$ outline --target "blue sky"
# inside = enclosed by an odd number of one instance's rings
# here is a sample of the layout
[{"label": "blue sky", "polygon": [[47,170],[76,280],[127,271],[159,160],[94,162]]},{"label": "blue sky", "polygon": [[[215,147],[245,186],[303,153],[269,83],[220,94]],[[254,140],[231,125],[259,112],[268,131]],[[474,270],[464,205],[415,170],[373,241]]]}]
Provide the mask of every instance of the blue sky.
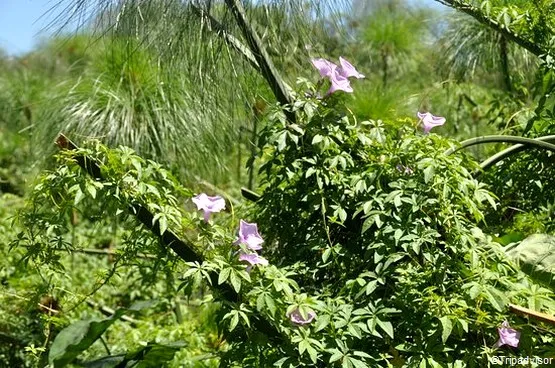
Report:
[{"label": "blue sky", "polygon": [[[53,14],[44,14],[61,0],[0,0],[0,48],[6,51],[10,54],[19,54],[29,51],[38,41],[41,34],[44,35],[44,29],[48,27],[53,18]],[[425,5],[437,6],[436,2],[432,0],[412,0],[413,3],[421,3]]]},{"label": "blue sky", "polygon": [[0,47],[11,54],[19,53],[29,51],[33,46],[37,38],[39,31],[47,26],[49,22],[47,18],[41,16],[47,12],[49,8],[56,3],[56,0],[0,0]]}]

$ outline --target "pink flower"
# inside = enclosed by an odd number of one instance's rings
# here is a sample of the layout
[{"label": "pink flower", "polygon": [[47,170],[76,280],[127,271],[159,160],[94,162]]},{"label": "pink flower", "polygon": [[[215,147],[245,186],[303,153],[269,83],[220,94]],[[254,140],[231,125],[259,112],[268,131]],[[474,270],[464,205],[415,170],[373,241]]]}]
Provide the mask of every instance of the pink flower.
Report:
[{"label": "pink flower", "polygon": [[306,318],[302,316],[302,315],[298,308],[296,309],[290,313],[286,314],[287,317],[294,323],[300,325],[305,325],[311,323],[316,316],[315,312],[311,311],[307,312],[306,314]]},{"label": "pink flower", "polygon": [[498,347],[506,345],[517,348],[518,346],[521,333],[511,328],[510,327],[507,321],[504,321],[501,327],[498,328],[499,338],[494,347]]},{"label": "pink flower", "polygon": [[346,78],[353,77],[357,78],[358,79],[365,78],[365,76],[357,71],[353,65],[345,59],[341,57],[339,58],[341,67],[338,69],[338,73],[344,77]]},{"label": "pink flower", "polygon": [[267,266],[269,261],[255,253],[241,253],[239,256],[239,260],[248,262],[251,266],[257,265],[257,264],[265,266]]},{"label": "pink flower", "polygon": [[424,132],[424,133],[428,134],[432,128],[443,125],[445,123],[446,119],[443,117],[439,117],[435,116],[428,112],[424,113],[417,112],[417,117],[421,120]]},{"label": "pink flower", "polygon": [[245,244],[249,249],[253,250],[257,250],[262,249],[261,245],[264,241],[258,232],[257,224],[253,223],[248,223],[240,219],[239,237],[235,243],[236,244]]},{"label": "pink flower", "polygon": [[192,200],[196,205],[198,210],[202,210],[204,213],[204,221],[208,222],[211,213],[215,212],[219,212],[225,208],[225,201],[222,197],[218,196],[211,197],[206,195],[205,193],[202,193],[192,198]]},{"label": "pink flower", "polygon": [[335,71],[334,72],[330,78],[331,84],[331,86],[327,93],[328,94],[334,93],[336,91],[341,90],[345,92],[351,93],[354,91],[353,90],[348,79],[339,74]]},{"label": "pink flower", "polygon": [[331,77],[337,68],[337,65],[325,59],[321,58],[317,59],[312,59],[312,63],[318,70],[322,78]]},{"label": "pink flower", "polygon": [[337,65],[323,58],[316,59],[312,59],[312,63],[318,70],[322,78],[327,78],[331,81],[331,86],[327,93],[328,95],[339,90],[350,93],[353,91],[348,78],[352,77],[359,78],[364,78],[364,75],[358,72],[353,65],[340,56],[340,66]]}]

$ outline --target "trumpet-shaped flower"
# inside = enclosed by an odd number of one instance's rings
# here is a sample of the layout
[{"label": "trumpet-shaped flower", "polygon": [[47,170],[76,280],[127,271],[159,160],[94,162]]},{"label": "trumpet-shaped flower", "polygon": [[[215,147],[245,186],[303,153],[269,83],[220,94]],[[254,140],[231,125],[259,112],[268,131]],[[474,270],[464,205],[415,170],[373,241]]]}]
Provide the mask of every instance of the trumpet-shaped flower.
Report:
[{"label": "trumpet-shaped flower", "polygon": [[198,210],[202,210],[204,213],[204,219],[207,223],[211,213],[219,212],[225,208],[225,201],[222,197],[218,196],[208,196],[204,193],[202,193],[192,198],[192,200],[196,205]]},{"label": "trumpet-shaped flower", "polygon": [[353,90],[350,84],[350,81],[345,77],[334,71],[334,72],[330,78],[331,84],[331,86],[327,93],[328,94],[334,93],[336,91],[341,90],[349,93],[353,92]]},{"label": "trumpet-shaped flower", "polygon": [[307,314],[306,318],[302,316],[302,315],[298,308],[289,313],[286,316],[294,323],[300,325],[305,325],[311,323],[316,316],[315,312],[311,311],[308,311]]},{"label": "trumpet-shaped flower", "polygon": [[323,58],[316,59],[312,59],[312,63],[318,70],[322,78],[327,78],[331,81],[331,86],[327,93],[329,95],[339,90],[350,93],[353,91],[348,78],[352,77],[359,78],[364,78],[364,75],[358,72],[353,65],[344,58],[340,57],[340,66],[337,65]]},{"label": "trumpet-shaped flower", "polygon": [[337,65],[325,59],[321,58],[317,59],[312,59],[312,64],[317,68],[322,78],[331,77],[333,73],[334,75],[336,68],[337,70]]},{"label": "trumpet-shaped flower", "polygon": [[424,131],[424,133],[428,134],[432,128],[443,125],[445,123],[446,119],[443,117],[435,116],[428,112],[424,113],[422,113],[418,112],[417,115],[421,122],[422,122],[422,126]]},{"label": "trumpet-shaped flower", "polygon": [[260,256],[256,253],[241,253],[239,256],[239,260],[249,262],[250,266],[259,265],[267,266],[268,264],[268,260]]},{"label": "trumpet-shaped flower", "polygon": [[358,79],[365,78],[365,76],[357,71],[353,65],[345,59],[341,57],[339,58],[341,67],[339,68],[338,69],[338,73],[344,77],[346,78],[353,77],[357,78]]},{"label": "trumpet-shaped flower", "polygon": [[253,223],[248,223],[240,219],[239,236],[235,244],[245,244],[249,249],[253,250],[257,250],[262,249],[261,245],[264,241],[258,232],[257,224]]},{"label": "trumpet-shaped flower", "polygon": [[517,348],[518,346],[521,333],[511,328],[510,327],[507,321],[504,321],[499,329],[498,327],[499,339],[495,345],[495,347],[499,347],[505,345]]}]

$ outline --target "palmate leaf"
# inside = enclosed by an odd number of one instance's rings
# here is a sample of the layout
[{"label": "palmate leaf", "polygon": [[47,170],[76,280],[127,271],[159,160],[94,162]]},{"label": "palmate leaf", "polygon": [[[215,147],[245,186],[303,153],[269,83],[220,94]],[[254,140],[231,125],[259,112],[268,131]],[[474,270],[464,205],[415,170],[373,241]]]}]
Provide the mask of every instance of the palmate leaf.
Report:
[{"label": "palmate leaf", "polygon": [[505,249],[506,253],[517,265],[522,271],[530,276],[533,280],[546,286],[555,291],[555,236],[544,234],[534,234],[525,239],[515,246],[510,246]]}]

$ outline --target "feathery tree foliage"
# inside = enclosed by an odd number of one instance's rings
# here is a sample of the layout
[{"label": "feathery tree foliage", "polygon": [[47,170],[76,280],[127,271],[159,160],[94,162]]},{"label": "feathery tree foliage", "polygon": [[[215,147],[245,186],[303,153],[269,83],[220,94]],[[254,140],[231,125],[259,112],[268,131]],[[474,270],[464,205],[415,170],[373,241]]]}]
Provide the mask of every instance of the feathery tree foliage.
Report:
[{"label": "feathery tree foliage", "polygon": [[[15,364],[54,365],[106,356],[93,364],[149,362],[191,366],[271,366],[470,366],[480,366],[495,354],[496,327],[507,317],[523,334],[519,351],[502,346],[504,354],[552,355],[553,329],[514,317],[506,311],[508,301],[553,314],[553,290],[542,287],[511,264],[501,247],[538,231],[553,232],[552,152],[538,152],[525,145],[506,154],[498,165],[482,164],[488,171],[477,178],[473,159],[454,150],[452,141],[414,132],[414,113],[419,110],[447,116],[447,125],[433,131],[465,138],[498,131],[535,138],[553,132],[553,18],[547,14],[552,1],[437,0],[458,12],[438,14],[400,0],[368,2],[245,1],[59,0],[55,25],[76,22],[81,27],[76,34],[59,36],[23,57],[1,60],[0,87],[0,149],[0,191],[1,207],[24,208],[12,227],[6,220],[14,211],[0,212],[0,240],[15,247],[3,253],[1,319],[11,323],[0,323],[0,356]],[[88,178],[70,153],[61,154],[54,169],[41,177],[25,208],[19,195],[27,191],[25,165],[37,162],[36,150],[62,130],[80,143],[94,137],[112,147],[130,146],[143,157],[126,148],[111,149],[99,144],[77,151],[101,161],[103,177]],[[357,83],[354,97],[322,96],[308,81],[317,75],[309,59],[346,57],[368,78]],[[247,271],[237,256],[233,233],[238,218],[258,218],[271,266]],[[187,201],[203,184],[212,193],[226,194],[228,212],[206,225]],[[204,263],[181,263],[155,235],[171,230],[198,250]],[[92,314],[83,301],[93,297],[113,306],[110,318],[95,322],[78,321],[60,333],[62,326]],[[159,230],[149,233],[127,213],[130,201],[145,206],[154,216],[145,226]],[[251,206],[234,197],[242,184],[254,188],[261,179],[262,200]],[[499,144],[488,149],[473,144],[475,157],[483,158],[500,149]],[[151,158],[167,166],[191,187],[183,188]],[[234,299],[202,287],[203,281],[219,290],[234,290]],[[69,347],[77,334],[79,358]],[[154,306],[132,304],[143,299],[156,300]],[[25,276],[25,263],[41,265]],[[124,323],[114,322],[122,313],[129,313]],[[98,272],[93,279],[81,267]],[[181,296],[183,286],[190,304]]]}]

